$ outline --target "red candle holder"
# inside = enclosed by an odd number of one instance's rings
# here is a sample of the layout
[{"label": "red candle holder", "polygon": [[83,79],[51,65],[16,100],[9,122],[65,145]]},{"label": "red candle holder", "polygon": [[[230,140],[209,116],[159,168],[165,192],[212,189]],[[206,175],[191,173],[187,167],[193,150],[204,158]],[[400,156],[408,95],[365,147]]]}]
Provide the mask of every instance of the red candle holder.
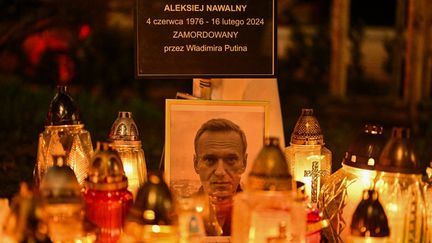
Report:
[{"label": "red candle holder", "polygon": [[115,150],[111,149],[108,143],[98,143],[97,150],[93,158],[88,177],[86,180],[86,190],[83,192],[86,204],[86,214],[88,219],[100,228],[99,241],[109,243],[118,241],[120,237],[125,219],[130,206],[133,200],[133,196],[131,192],[127,190],[127,179],[124,172],[122,163],[118,154]]},{"label": "red candle holder", "polygon": [[124,221],[133,199],[132,193],[125,189],[109,191],[86,189],[84,192],[84,196],[86,204],[86,214],[89,220],[96,224],[100,227],[100,242],[117,242],[121,234]]}]

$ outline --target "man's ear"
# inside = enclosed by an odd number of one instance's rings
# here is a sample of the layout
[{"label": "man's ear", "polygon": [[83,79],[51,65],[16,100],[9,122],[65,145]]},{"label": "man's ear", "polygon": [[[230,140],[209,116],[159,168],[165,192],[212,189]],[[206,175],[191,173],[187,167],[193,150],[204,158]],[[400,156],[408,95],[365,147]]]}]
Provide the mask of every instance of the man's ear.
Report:
[{"label": "man's ear", "polygon": [[243,173],[245,170],[247,166],[247,159],[248,155],[246,152],[243,159],[243,164],[242,162],[243,165],[241,169],[241,173]]},{"label": "man's ear", "polygon": [[194,164],[194,168],[197,174],[199,174],[199,169],[198,164],[199,160],[196,154],[194,154],[193,158]]}]

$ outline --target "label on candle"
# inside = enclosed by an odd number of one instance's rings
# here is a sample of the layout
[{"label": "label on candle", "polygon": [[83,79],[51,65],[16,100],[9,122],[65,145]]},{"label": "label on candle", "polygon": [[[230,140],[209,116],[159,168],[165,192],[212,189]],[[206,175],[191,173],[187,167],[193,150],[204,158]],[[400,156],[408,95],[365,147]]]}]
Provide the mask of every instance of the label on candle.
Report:
[{"label": "label on candle", "polygon": [[215,1],[185,0],[171,1],[165,0],[155,1],[137,0],[135,22],[136,44],[136,73],[137,77],[182,77],[187,78],[202,77],[275,77],[275,72],[275,12],[275,0],[219,0]]}]

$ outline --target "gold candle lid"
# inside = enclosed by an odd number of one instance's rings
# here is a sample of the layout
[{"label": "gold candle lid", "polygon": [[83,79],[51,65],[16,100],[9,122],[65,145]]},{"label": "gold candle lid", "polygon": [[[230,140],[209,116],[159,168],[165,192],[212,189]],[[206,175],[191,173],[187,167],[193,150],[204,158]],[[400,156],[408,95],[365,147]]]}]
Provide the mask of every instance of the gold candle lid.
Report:
[{"label": "gold candle lid", "polygon": [[149,173],[148,180],[144,185],[139,188],[135,201],[131,208],[130,208],[127,220],[129,222],[134,222],[140,225],[176,225],[175,206],[171,192],[164,180],[161,172],[153,171]]},{"label": "gold candle lid", "polygon": [[115,140],[137,141],[139,140],[139,134],[137,126],[133,118],[132,113],[133,112],[125,111],[120,111],[119,110],[117,119],[114,122],[111,128],[110,134],[109,135],[109,139],[114,141]]},{"label": "gold candle lid", "polygon": [[54,166],[50,167],[47,171],[42,180],[39,188],[41,197],[43,201],[49,204],[58,204],[79,203],[83,203],[83,199],[81,193],[81,188],[74,172],[65,162],[66,161],[64,156],[54,156]]},{"label": "gold candle lid", "polygon": [[92,160],[89,170],[88,176],[86,180],[86,185],[89,189],[98,190],[108,191],[113,190],[118,190],[127,188],[128,183],[127,178],[124,171],[122,162],[118,152],[111,148],[109,143],[105,142],[97,142],[97,148]]},{"label": "gold candle lid", "polygon": [[414,147],[410,139],[410,132],[409,128],[401,127],[394,127],[392,130],[392,135],[385,145],[382,151],[377,164],[375,167],[377,171],[382,171],[395,173],[418,174],[422,173],[416,152]]},{"label": "gold candle lid", "polygon": [[322,132],[318,121],[313,114],[313,109],[303,108],[300,116],[297,121],[294,129],[291,135],[291,144],[304,145],[324,145],[324,141]]},{"label": "gold candle lid", "polygon": [[373,124],[366,124],[364,127],[362,132],[358,134],[356,138],[351,142],[343,160],[343,164],[351,166],[362,169],[367,169],[374,170],[377,162],[378,164],[379,157],[385,144],[386,140],[385,136],[383,134],[383,127],[379,125]]},{"label": "gold candle lid", "polygon": [[248,176],[247,181],[247,190],[266,190],[275,191],[286,190],[290,190],[294,189],[292,176],[288,173],[288,165],[284,155],[280,147],[279,143],[279,139],[275,137],[270,137],[265,139],[263,147],[254,161],[251,171]]}]

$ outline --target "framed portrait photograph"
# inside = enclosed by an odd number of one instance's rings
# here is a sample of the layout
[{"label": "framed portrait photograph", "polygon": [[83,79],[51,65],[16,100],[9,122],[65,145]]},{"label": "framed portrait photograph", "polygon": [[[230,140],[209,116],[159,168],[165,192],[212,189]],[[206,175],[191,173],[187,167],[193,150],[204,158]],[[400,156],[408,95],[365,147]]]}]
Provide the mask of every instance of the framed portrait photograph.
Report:
[{"label": "framed portrait photograph", "polygon": [[[207,180],[214,185],[215,195],[223,195],[225,190],[240,190],[232,187],[241,187],[251,168],[254,160],[263,146],[263,137],[268,136],[269,126],[269,102],[263,101],[237,101],[215,100],[198,100],[166,99],[165,146],[164,177],[174,194],[190,195],[200,190],[205,184]],[[233,183],[234,185],[229,184],[232,176],[239,178],[239,184]],[[218,169],[217,160],[224,160]],[[216,182],[216,177],[224,182]],[[233,173],[227,176],[222,173]],[[213,178],[211,173],[216,174]]]}]

